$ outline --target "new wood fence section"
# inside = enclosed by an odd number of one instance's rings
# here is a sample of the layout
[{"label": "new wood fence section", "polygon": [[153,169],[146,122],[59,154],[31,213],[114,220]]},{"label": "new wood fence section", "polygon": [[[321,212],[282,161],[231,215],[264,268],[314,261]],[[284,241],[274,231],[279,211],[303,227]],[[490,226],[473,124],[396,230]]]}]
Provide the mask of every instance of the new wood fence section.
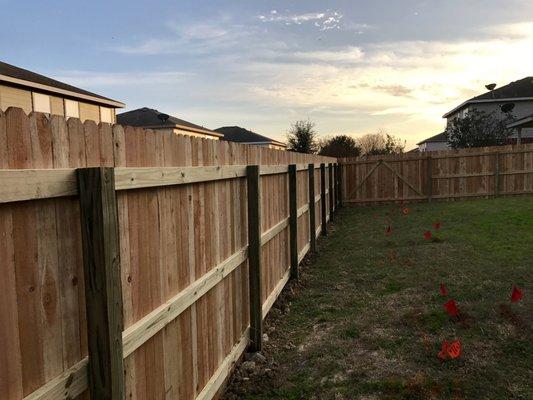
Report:
[{"label": "new wood fence section", "polygon": [[118,126],[33,114],[28,117],[18,108],[0,114],[0,332],[0,392],[3,400],[72,399],[210,399],[218,394],[233,366],[250,343],[252,349],[260,349],[262,322],[290,277],[298,277],[298,265],[315,242],[339,201],[335,159],[299,154]]},{"label": "new wood fence section", "polygon": [[488,197],[492,196],[529,194],[533,193],[533,144],[521,145],[420,153],[409,153],[387,156],[374,156],[340,160],[342,167],[342,202],[350,204],[368,204],[395,201],[430,201],[434,199],[458,199],[474,197]]}]

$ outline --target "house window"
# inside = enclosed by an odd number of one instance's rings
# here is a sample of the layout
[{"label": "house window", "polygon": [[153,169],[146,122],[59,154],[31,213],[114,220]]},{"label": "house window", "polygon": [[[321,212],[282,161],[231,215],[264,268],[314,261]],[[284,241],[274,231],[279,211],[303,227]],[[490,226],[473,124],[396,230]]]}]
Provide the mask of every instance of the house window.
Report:
[{"label": "house window", "polygon": [[112,109],[110,108],[104,107],[100,107],[100,121],[106,123],[113,123]]},{"label": "house window", "polygon": [[79,106],[77,101],[69,100],[65,100],[65,115],[66,117],[70,117],[79,118]]},{"label": "house window", "polygon": [[50,97],[47,95],[42,94],[33,92],[33,110],[37,112],[46,113],[50,114],[51,112]]}]

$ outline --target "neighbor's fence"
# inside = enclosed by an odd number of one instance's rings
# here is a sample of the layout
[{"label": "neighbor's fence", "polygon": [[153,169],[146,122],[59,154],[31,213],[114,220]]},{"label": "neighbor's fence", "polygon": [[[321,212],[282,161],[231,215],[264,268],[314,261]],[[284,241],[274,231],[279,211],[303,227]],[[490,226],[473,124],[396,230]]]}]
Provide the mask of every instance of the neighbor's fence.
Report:
[{"label": "neighbor's fence", "polygon": [[373,156],[339,160],[342,165],[342,184],[343,188],[342,201],[349,204],[368,204],[395,201],[419,201],[437,199],[457,199],[473,197],[487,197],[491,196],[528,194],[533,193],[533,144],[520,145],[422,153],[407,153],[399,155],[381,156]]},{"label": "neighbor's fence", "polygon": [[33,113],[28,117],[19,109],[12,109],[0,114],[0,258],[0,391],[3,399],[66,399],[75,398],[116,399],[124,397],[135,399],[212,399],[220,390],[233,366],[249,343],[254,351],[261,348],[262,321],[291,276],[298,277],[298,265],[310,249],[316,249],[315,241],[338,204],[338,169],[331,159],[202,139],[164,134],[142,129],[95,123]]}]

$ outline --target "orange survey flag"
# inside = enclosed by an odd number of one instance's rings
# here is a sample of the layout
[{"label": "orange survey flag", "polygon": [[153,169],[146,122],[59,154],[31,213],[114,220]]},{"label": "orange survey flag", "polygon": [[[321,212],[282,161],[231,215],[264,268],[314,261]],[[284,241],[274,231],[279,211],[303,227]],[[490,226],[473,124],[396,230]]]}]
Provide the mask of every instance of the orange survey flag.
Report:
[{"label": "orange survey flag", "polygon": [[449,345],[448,350],[448,356],[452,359],[458,358],[460,356],[461,352],[461,344],[459,340],[456,340]]},{"label": "orange survey flag", "polygon": [[451,359],[455,359],[459,357],[461,353],[461,344],[459,340],[454,341],[451,343],[445,340],[442,343],[440,352],[438,353],[438,357],[442,360]]},{"label": "orange survey flag", "polygon": [[455,300],[451,299],[453,300],[450,300],[444,304],[444,307],[449,315],[452,316],[456,317],[459,314],[457,306]]},{"label": "orange survey flag", "polygon": [[523,298],[523,294],[522,290],[515,285],[514,284],[511,297],[511,301],[512,303],[516,303],[522,299]]},{"label": "orange survey flag", "polygon": [[441,296],[445,297],[448,296],[449,293],[445,285],[443,284],[445,283],[440,283],[440,292]]}]

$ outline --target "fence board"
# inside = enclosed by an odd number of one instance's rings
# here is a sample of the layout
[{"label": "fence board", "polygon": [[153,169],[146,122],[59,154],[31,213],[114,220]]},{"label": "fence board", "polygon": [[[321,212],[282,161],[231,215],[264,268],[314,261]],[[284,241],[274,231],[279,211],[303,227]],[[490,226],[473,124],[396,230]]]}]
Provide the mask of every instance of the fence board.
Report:
[{"label": "fence board", "polygon": [[[7,201],[0,205],[0,225],[3,280],[0,284],[0,341],[8,350],[0,354],[0,390],[5,399],[19,400],[24,397],[46,399],[60,395],[88,399],[85,376],[87,351],[84,272],[81,253],[80,214],[73,169],[90,166],[117,167],[117,200],[125,338],[155,312],[165,310],[164,327],[132,347],[124,346],[124,383],[126,397],[134,399],[183,399],[210,398],[217,393],[246,345],[249,322],[248,259],[242,259],[222,274],[216,267],[247,246],[246,180],[239,171],[249,164],[261,165],[262,212],[261,247],[263,290],[261,294],[261,319],[265,316],[287,282],[290,260],[289,251],[288,164],[297,164],[298,220],[298,258],[299,262],[309,249],[309,194],[307,164],[332,163],[332,159],[209,140],[172,135],[128,127],[114,126],[38,114],[27,116],[16,108],[0,115],[0,187],[15,190],[15,185],[5,185],[9,174],[21,175],[26,194],[8,197],[0,193],[0,199]],[[188,297],[196,282],[212,282],[181,305],[180,312],[168,316],[165,307],[171,299]],[[321,193],[320,177],[315,173],[315,192]],[[191,176],[183,167],[203,167]],[[319,198],[315,210],[319,218],[321,202]],[[47,172],[27,171],[46,167]]]},{"label": "fence board", "polygon": [[533,144],[493,147],[478,149],[465,149],[457,151],[443,151],[419,154],[409,154],[382,156],[373,156],[341,160],[344,187],[342,201],[352,204],[367,204],[392,201],[415,201],[435,199],[455,199],[501,195],[511,195],[533,193],[531,162],[533,155]]}]

